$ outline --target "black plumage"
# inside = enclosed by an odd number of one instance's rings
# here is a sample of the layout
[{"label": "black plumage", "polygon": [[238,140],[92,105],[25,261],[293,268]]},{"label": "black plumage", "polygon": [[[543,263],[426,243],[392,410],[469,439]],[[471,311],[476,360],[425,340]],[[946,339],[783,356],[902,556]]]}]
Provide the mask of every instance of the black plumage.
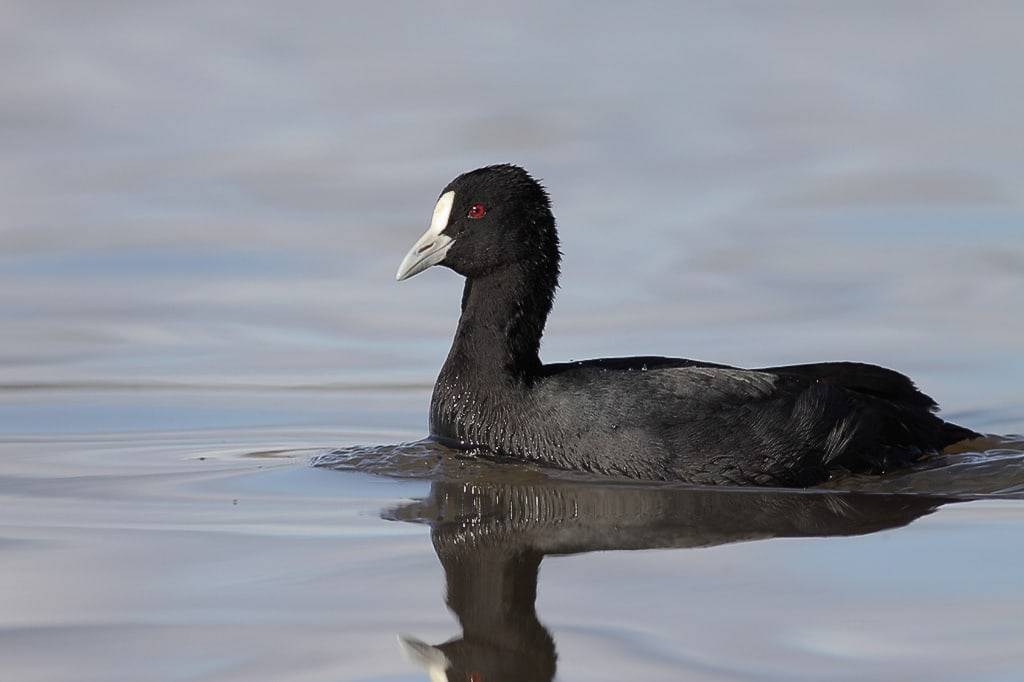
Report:
[{"label": "black plumage", "polygon": [[538,357],[539,344],[558,282],[560,254],[557,232],[547,193],[523,168],[500,164],[461,174],[442,191],[433,225],[402,263],[399,280],[438,263],[466,277],[461,316],[451,349],[435,385],[430,412],[431,435],[444,444],[489,456],[531,461],[562,468],[654,480],[679,480],[702,484],[813,485],[837,470],[883,471],[978,434],[936,417],[936,404],[902,374],[869,364],[838,362],[750,370],[683,359],[656,357],[614,358],[544,365]]}]

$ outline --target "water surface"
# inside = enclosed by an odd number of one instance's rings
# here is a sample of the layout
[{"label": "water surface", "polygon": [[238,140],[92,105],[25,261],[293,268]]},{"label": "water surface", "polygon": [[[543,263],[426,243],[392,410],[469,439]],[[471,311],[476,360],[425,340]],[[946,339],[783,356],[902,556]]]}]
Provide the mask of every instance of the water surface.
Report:
[{"label": "water surface", "polygon": [[[425,679],[396,641],[405,632],[425,655],[441,642],[472,673],[567,680],[1019,680],[1024,675],[1022,450],[1024,363],[1024,147],[1019,4],[950,5],[707,5],[468,6],[223,3],[7,2],[0,12],[0,509],[0,678],[16,680],[346,680],[374,682]],[[399,286],[391,280],[399,259],[425,226],[438,191],[460,170],[502,161],[522,162],[553,192],[565,256],[562,285],[542,351],[547,361],[630,354],[677,355],[752,367],[847,358],[904,370],[943,405],[946,417],[998,437],[880,481],[849,478],[813,492],[717,491],[615,483],[465,460],[422,444],[430,389],[458,314],[460,282],[449,272],[431,271]]]}]

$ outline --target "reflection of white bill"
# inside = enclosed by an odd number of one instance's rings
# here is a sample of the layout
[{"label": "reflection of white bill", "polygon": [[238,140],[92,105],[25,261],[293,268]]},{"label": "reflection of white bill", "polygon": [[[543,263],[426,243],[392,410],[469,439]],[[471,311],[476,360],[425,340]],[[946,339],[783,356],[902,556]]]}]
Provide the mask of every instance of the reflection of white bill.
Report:
[{"label": "reflection of white bill", "polygon": [[400,634],[398,638],[403,651],[410,660],[424,668],[428,673],[432,682],[448,682],[446,670],[450,667],[450,662],[447,656],[438,648],[430,645],[412,636]]}]

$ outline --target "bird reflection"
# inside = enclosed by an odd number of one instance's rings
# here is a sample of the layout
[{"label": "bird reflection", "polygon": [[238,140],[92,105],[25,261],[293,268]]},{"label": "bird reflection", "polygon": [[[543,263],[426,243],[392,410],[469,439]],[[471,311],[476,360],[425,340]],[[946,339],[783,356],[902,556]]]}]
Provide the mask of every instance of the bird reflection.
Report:
[{"label": "bird reflection", "polygon": [[928,496],[799,491],[769,491],[749,489],[703,489],[549,481],[525,483],[434,482],[428,498],[393,509],[384,515],[390,519],[430,524],[433,545],[447,577],[447,604],[461,624],[462,635],[435,646],[405,635],[400,638],[407,655],[426,669],[433,681],[463,682],[542,681],[554,679],[557,649],[551,635],[538,618],[535,607],[539,566],[544,556],[620,549],[691,548],[778,537],[844,536],[865,534],[901,526],[932,512],[953,499]]}]

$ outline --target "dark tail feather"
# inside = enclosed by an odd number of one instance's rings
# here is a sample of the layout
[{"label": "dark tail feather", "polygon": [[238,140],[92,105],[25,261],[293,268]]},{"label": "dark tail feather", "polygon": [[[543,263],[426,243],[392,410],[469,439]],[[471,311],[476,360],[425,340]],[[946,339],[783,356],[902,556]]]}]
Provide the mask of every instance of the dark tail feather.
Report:
[{"label": "dark tail feather", "polygon": [[896,371],[874,365],[852,362],[828,362],[820,363],[766,368],[761,371],[783,374],[791,374],[825,381],[855,392],[883,399],[906,406],[922,408],[932,411],[937,410],[937,405],[933,399],[918,389],[908,377]]},{"label": "dark tail feather", "polygon": [[942,437],[943,441],[941,449],[962,441],[982,437],[982,434],[978,433],[966,428],[950,422],[943,422],[942,431]]}]

